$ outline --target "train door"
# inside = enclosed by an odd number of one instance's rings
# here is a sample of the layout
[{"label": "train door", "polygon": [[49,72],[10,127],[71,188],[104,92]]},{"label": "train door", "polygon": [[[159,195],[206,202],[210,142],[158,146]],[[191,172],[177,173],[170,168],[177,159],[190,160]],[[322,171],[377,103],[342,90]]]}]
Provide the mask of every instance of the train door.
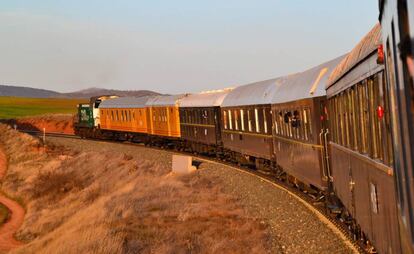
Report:
[{"label": "train door", "polygon": [[216,146],[222,146],[221,128],[221,112],[220,107],[214,107],[213,111],[214,113],[214,118],[215,132],[216,142]]},{"label": "train door", "polygon": [[330,158],[329,149],[329,138],[330,134],[328,126],[329,126],[329,122],[327,106],[327,100],[324,98],[317,103],[318,107],[316,111],[316,119],[320,119],[319,123],[316,123],[320,130],[318,143],[322,146],[321,151],[321,160],[322,168],[321,166],[322,174],[322,181],[326,183],[329,189],[332,178],[330,172],[330,162],[329,156]]}]

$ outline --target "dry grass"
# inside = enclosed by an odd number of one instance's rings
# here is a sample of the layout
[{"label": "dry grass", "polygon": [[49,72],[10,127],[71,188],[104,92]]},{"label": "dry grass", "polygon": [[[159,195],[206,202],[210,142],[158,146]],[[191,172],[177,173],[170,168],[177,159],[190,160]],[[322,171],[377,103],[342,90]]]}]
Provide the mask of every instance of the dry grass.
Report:
[{"label": "dry grass", "polygon": [[262,253],[267,252],[268,244],[266,226],[253,218],[249,218],[236,200],[221,191],[219,179],[205,177],[201,171],[187,176],[169,176],[170,169],[160,162],[138,159],[127,154],[112,152],[73,152],[57,147],[44,151],[37,140],[27,135],[19,134],[0,124],[0,139],[9,155],[10,167],[3,188],[12,195],[22,197],[27,207],[27,213],[24,224],[17,234],[18,238],[28,243],[13,252],[18,253]]}]

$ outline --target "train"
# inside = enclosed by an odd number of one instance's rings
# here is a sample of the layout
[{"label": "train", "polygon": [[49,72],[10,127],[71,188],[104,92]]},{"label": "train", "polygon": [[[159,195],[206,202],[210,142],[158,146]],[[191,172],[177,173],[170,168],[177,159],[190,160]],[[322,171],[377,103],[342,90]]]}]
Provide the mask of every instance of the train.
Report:
[{"label": "train", "polygon": [[[414,113],[409,106],[404,112],[398,111],[395,97],[401,96],[389,80],[391,61],[387,56],[388,46],[383,47],[384,31],[378,23],[350,52],[307,70],[288,75],[236,87],[190,94],[148,96],[135,98],[131,97],[103,96],[91,98],[90,104],[78,104],[78,115],[74,126],[76,134],[83,138],[91,138],[138,142],[150,145],[212,156],[257,170],[267,172],[312,196],[317,202],[323,202],[328,212],[345,223],[356,239],[371,253],[413,253],[410,222],[413,215],[411,207],[403,209],[400,203],[399,175],[410,177],[405,171],[412,169],[404,163],[410,163],[399,149],[406,144],[410,149],[411,139],[402,140],[406,134],[398,131],[414,132],[414,129],[400,127],[402,114]],[[405,195],[410,199],[413,192],[404,186]],[[412,180],[405,179],[402,183],[412,187]]]}]

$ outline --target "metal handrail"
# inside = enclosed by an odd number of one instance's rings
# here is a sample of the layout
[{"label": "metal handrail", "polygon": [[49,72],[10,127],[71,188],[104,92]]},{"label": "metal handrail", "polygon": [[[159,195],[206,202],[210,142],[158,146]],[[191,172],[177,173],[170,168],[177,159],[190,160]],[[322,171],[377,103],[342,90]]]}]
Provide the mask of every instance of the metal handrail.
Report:
[{"label": "metal handrail", "polygon": [[333,178],[331,174],[329,162],[329,152],[327,148],[328,146],[328,141],[329,129],[326,129],[326,131],[324,135],[325,147],[324,145],[325,153],[325,157],[327,165],[327,174],[331,182],[333,182]]},{"label": "metal handrail", "polygon": [[325,159],[325,148],[323,140],[324,129],[322,128],[320,133],[319,134],[320,143],[322,146],[321,152],[322,160],[322,166],[323,180],[326,181],[328,180],[328,176],[326,174],[325,169],[326,171],[325,162],[326,164]]}]

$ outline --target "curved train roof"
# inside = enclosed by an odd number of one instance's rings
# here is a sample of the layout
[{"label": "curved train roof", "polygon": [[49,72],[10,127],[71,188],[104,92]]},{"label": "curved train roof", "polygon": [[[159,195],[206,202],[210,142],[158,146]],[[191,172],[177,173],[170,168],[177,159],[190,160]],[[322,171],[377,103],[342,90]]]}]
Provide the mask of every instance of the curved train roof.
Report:
[{"label": "curved train roof", "polygon": [[286,77],[281,77],[272,79],[249,84],[237,87],[233,90],[225,97],[221,106],[224,107],[228,107],[244,105],[249,105],[270,104],[277,91],[282,84],[286,81]]},{"label": "curved train roof", "polygon": [[181,94],[177,95],[166,95],[168,96],[162,95],[152,97],[146,102],[146,106],[174,106],[178,105],[180,100],[188,95],[186,94]]},{"label": "curved train roof", "polygon": [[109,108],[141,108],[145,107],[146,103],[151,97],[149,96],[145,96],[141,97],[121,97],[109,99],[105,100],[100,103],[99,108],[104,108],[102,109]]},{"label": "curved train roof", "polygon": [[341,56],[329,61],[324,63],[305,71],[298,73],[294,75],[287,76],[285,83],[279,88],[277,92],[272,99],[271,103],[281,103],[308,98],[322,96],[326,95],[325,87],[328,81],[329,76],[335,68],[341,61],[346,56]]},{"label": "curved train roof", "polygon": [[352,69],[376,50],[378,46],[382,43],[381,32],[381,27],[379,23],[374,26],[374,27],[357,45],[341,62],[335,69],[330,76],[326,88],[328,88],[339,80]]},{"label": "curved train roof", "polygon": [[191,94],[186,97],[185,97],[179,102],[180,107],[211,107],[220,106],[227,95],[231,90],[232,89],[226,89],[222,90],[218,90],[203,92],[195,94]]}]

